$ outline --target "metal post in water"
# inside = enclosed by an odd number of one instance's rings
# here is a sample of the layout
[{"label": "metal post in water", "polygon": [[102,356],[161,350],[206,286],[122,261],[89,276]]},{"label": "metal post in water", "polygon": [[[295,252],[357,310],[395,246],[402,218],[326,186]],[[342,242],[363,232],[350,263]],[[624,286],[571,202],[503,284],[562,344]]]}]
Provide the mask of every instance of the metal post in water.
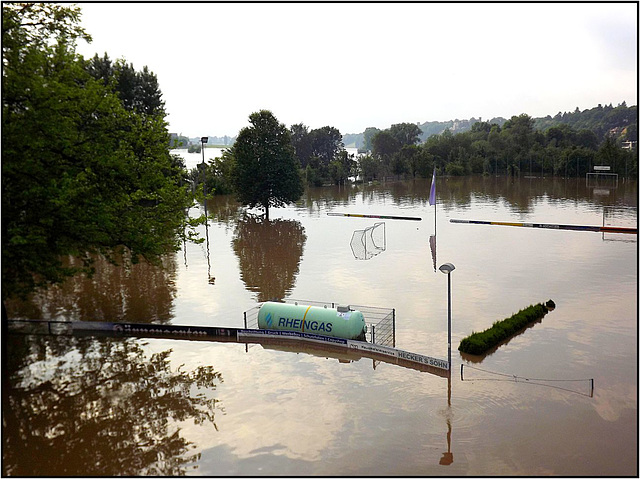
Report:
[{"label": "metal post in water", "polygon": [[396,345],[395,338],[396,340],[395,331],[395,307],[392,311],[392,325],[393,343],[393,347],[397,346]]},{"label": "metal post in water", "polygon": [[201,137],[202,151],[202,155],[203,175],[204,179],[203,184],[203,192],[204,200],[203,198],[204,206],[205,218],[207,218],[206,192],[206,173],[205,156],[204,152],[205,148],[204,144],[208,143],[208,137]]},{"label": "metal post in water", "polygon": [[455,268],[454,264],[449,263],[445,263],[439,268],[442,273],[447,274],[448,278],[448,364],[449,374],[451,374],[451,273]]},{"label": "metal post in water", "polygon": [[452,275],[448,274],[448,329],[448,358],[449,370],[451,373],[451,276]]}]

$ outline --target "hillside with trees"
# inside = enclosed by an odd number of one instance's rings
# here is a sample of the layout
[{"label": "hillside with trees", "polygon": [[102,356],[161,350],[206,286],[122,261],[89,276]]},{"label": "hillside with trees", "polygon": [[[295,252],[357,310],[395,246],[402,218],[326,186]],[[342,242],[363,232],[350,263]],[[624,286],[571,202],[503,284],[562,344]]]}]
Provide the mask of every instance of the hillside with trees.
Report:
[{"label": "hillside with trees", "polygon": [[[473,124],[470,130],[455,134],[448,129],[438,135],[433,135],[420,145],[406,145],[396,144],[391,149],[387,143],[384,148],[377,147],[378,138],[394,128],[377,133],[373,139],[373,148],[370,153],[358,159],[361,164],[367,164],[368,168],[363,168],[363,180],[375,180],[391,176],[398,178],[422,176],[427,177],[434,167],[443,175],[483,175],[584,176],[595,165],[611,165],[611,170],[626,178],[636,177],[638,173],[637,145],[634,149],[624,148],[617,129],[610,130],[602,139],[590,129],[577,129],[567,124],[551,127],[543,131],[536,128],[534,119],[525,114],[514,116],[502,125],[479,121]],[[629,132],[631,128],[619,130]]]},{"label": "hillside with trees", "polygon": [[[421,142],[424,132],[419,125],[408,123],[395,124],[387,129],[367,128],[363,134],[363,149],[366,153],[357,155],[349,154],[340,138],[344,138],[336,128],[328,126],[311,131],[302,123],[290,127],[291,142],[305,183],[310,186],[345,183],[349,181],[381,181],[387,179],[399,179],[429,177],[435,168],[438,175],[486,175],[583,177],[597,165],[607,165],[622,178],[633,178],[638,176],[637,143],[622,143],[637,137],[637,108],[622,105],[615,108],[602,108],[603,116],[591,115],[591,122],[587,123],[588,111],[584,112],[583,122],[594,127],[601,135],[588,128],[577,128],[579,114],[561,115],[543,131],[537,127],[539,121],[525,114],[496,122],[475,121],[471,126],[459,122],[456,131],[448,128],[439,134],[434,134]],[[233,162],[233,148],[207,166],[207,190],[225,193],[232,189],[225,173]],[[195,170],[190,177],[198,184],[200,177]]]},{"label": "hillside with trees", "polygon": [[[610,104],[581,111],[577,108],[572,112],[559,112],[553,116],[547,115],[546,117],[534,119],[534,128],[543,132],[552,127],[559,127],[567,124],[577,130],[585,129],[593,131],[601,142],[607,134],[613,134],[618,141],[638,141],[637,125],[638,121],[637,106],[627,107],[625,102],[615,107]],[[426,141],[430,136],[442,134],[446,129],[455,134],[469,132],[475,123],[482,122],[482,116],[478,119],[473,117],[469,120],[429,121],[417,125],[421,131],[420,138],[421,142]],[[361,133],[351,133],[343,135],[343,141],[346,146],[371,151],[370,145],[367,141],[367,131],[381,131],[377,128],[370,127]],[[502,127],[508,120],[499,116],[485,122]]]},{"label": "hillside with trees", "polygon": [[625,102],[614,108],[611,104],[604,107],[600,104],[594,108],[581,111],[577,108],[574,112],[559,112],[553,117],[549,116],[535,119],[535,127],[543,132],[553,127],[569,126],[576,130],[591,130],[601,142],[608,135],[612,135],[616,141],[638,141],[638,117],[637,106],[627,107]]}]

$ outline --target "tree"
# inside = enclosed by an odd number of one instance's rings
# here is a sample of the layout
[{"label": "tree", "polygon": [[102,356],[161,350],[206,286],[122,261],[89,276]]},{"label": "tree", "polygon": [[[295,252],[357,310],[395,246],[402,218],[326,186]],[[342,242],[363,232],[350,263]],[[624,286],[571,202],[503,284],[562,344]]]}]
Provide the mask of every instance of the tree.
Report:
[{"label": "tree", "polygon": [[342,142],[342,136],[339,130],[334,127],[326,126],[321,128],[313,130],[310,132],[313,155],[318,157],[323,164],[327,166],[333,161],[335,160],[339,152],[345,148]]},{"label": "tree", "polygon": [[280,123],[269,110],[261,110],[250,115],[249,120],[252,126],[243,128],[239,133],[233,148],[234,163],[232,175],[232,179],[237,198],[243,204],[252,208],[258,206],[265,209],[266,218],[269,219],[269,209],[272,205],[276,207],[297,201],[302,195],[304,191],[300,170],[300,165],[295,155],[290,133],[284,124]]},{"label": "tree", "polygon": [[292,142],[296,156],[302,167],[305,168],[313,154],[313,149],[310,138],[308,127],[301,123],[292,125],[290,128]]},{"label": "tree", "polygon": [[105,85],[114,82],[113,87],[121,100],[126,110],[141,114],[150,115],[164,114],[164,103],[156,75],[149,71],[146,65],[140,73],[134,69],[133,64],[128,64],[122,59],[113,64],[106,53],[102,59],[96,54],[87,64],[87,69],[94,78],[102,80]]},{"label": "tree", "polygon": [[366,151],[372,151],[373,147],[372,142],[373,137],[379,132],[382,131],[377,128],[373,127],[367,127],[363,133],[364,141],[363,149]]},{"label": "tree", "polygon": [[421,170],[421,164],[425,159],[419,147],[415,145],[404,145],[396,155],[396,160],[399,164],[394,164],[394,173],[399,175],[408,171],[415,179],[417,172]]},{"label": "tree", "polygon": [[336,158],[329,165],[329,173],[334,184],[344,184],[355,171],[357,165],[353,154],[349,154],[348,151],[343,149],[338,154]]},{"label": "tree", "polygon": [[373,149],[372,150],[372,154],[377,157],[386,162],[389,162],[392,156],[399,151],[402,145],[399,141],[386,130],[378,133],[373,137],[372,142]]},{"label": "tree", "polygon": [[[339,169],[336,163],[342,161],[338,158],[346,152],[340,131],[333,127],[327,126],[309,131],[305,124],[295,124],[291,128],[292,141],[296,156],[305,171],[305,179],[307,184],[318,186],[336,180],[336,174]],[[344,169],[343,173],[348,174],[348,170]]]},{"label": "tree", "polygon": [[371,181],[378,178],[381,167],[380,160],[375,157],[371,155],[361,155],[358,159],[358,166],[360,171],[361,177],[363,181]]},{"label": "tree", "polygon": [[422,132],[418,125],[411,123],[401,123],[399,124],[395,124],[390,127],[388,131],[402,146],[414,145],[419,142],[419,137]]},{"label": "tree", "polygon": [[[165,252],[178,250],[186,219],[183,211],[192,202],[181,184],[182,175],[178,164],[169,152],[168,135],[163,109],[153,112],[128,111],[113,89],[114,81],[96,80],[88,71],[87,64],[75,51],[74,38],[87,38],[82,29],[74,26],[80,14],[75,8],[32,4],[3,4],[2,223],[2,298],[17,294],[24,296],[36,287],[58,282],[81,271],[91,272],[91,254],[96,253],[110,258],[127,249],[134,264],[142,256],[156,263]],[[84,258],[83,267],[63,267],[62,258],[69,255]]]}]

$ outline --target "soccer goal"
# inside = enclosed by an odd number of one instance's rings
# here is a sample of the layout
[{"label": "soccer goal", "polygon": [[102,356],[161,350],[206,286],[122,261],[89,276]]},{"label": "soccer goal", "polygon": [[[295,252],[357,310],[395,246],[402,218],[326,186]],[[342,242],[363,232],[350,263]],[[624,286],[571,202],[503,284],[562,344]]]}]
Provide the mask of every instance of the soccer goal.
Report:
[{"label": "soccer goal", "polygon": [[386,250],[386,228],[384,222],[380,222],[361,230],[356,230],[353,234],[350,243],[351,248],[355,258],[357,259],[368,260]]}]

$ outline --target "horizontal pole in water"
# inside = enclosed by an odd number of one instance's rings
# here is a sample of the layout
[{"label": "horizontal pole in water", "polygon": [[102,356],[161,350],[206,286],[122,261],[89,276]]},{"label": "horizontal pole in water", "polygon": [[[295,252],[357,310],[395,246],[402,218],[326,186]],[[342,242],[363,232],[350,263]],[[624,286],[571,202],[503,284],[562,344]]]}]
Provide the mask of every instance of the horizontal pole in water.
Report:
[{"label": "horizontal pole in water", "polygon": [[453,223],[490,225],[511,226],[551,229],[598,232],[637,234],[638,230],[635,228],[608,226],[596,226],[574,225],[553,224],[537,223],[525,223],[505,222],[470,220],[449,219]]},{"label": "horizontal pole in water", "polygon": [[423,219],[419,217],[393,216],[383,215],[371,215],[359,214],[337,213],[327,213],[327,215],[332,216],[354,217],[363,218],[387,219],[394,220],[407,220],[420,221]]}]

